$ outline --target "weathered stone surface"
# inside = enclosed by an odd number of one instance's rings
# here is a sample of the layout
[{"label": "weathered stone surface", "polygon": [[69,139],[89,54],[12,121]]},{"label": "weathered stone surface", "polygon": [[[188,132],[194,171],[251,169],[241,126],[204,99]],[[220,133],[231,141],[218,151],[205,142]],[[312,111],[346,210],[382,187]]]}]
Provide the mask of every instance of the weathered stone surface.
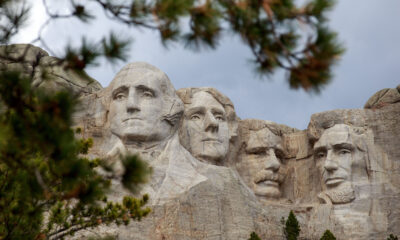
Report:
[{"label": "weathered stone surface", "polygon": [[65,64],[60,63],[60,60],[54,57],[50,57],[47,52],[39,48],[29,44],[16,44],[14,45],[8,45],[0,46],[0,70],[17,71],[21,72],[26,77],[32,79],[32,86],[37,87],[51,91],[68,90],[79,96],[92,93],[103,88],[98,82],[90,77],[83,71],[80,72],[65,68]]},{"label": "weathered stone surface", "polygon": [[26,44],[17,44],[15,45],[6,45],[0,46],[0,70],[4,71],[7,70],[11,71],[15,70],[16,71],[20,71],[24,76],[28,77],[32,77],[35,69],[38,65],[41,57],[48,56],[48,53],[41,49],[32,45]]},{"label": "weathered stone surface", "polygon": [[284,135],[284,145],[286,146],[286,150],[287,158],[294,158],[294,157],[298,160],[304,159],[310,155],[310,148],[306,131],[295,131],[297,132],[289,133]]},{"label": "weathered stone surface", "polygon": [[[253,230],[263,239],[284,239],[281,220],[293,210],[299,221],[301,229],[300,239],[319,239],[327,228],[340,240],[357,239],[384,239],[391,233],[400,236],[400,110],[399,93],[400,87],[381,90],[369,99],[364,109],[332,110],[312,115],[308,128],[301,130],[264,120],[250,119],[240,120],[236,115],[232,101],[214,88],[187,88],[176,91],[167,76],[162,71],[147,63],[131,63],[124,67],[107,87],[103,88],[95,81],[86,81],[89,77],[72,72],[56,64],[58,60],[40,49],[30,46],[26,55],[18,60],[4,60],[1,56],[5,47],[0,47],[0,66],[4,69],[21,69],[28,76],[33,78],[33,86],[52,89],[68,89],[80,96],[81,104],[74,117],[75,125],[83,130],[78,137],[93,138],[94,144],[88,157],[102,157],[113,170],[112,191],[109,195],[110,199],[119,200],[130,192],[122,187],[120,177],[124,170],[118,156],[130,153],[139,154],[153,169],[152,177],[139,194],[149,193],[152,213],[140,222],[133,222],[127,226],[103,226],[93,230],[80,232],[75,238],[80,239],[93,235],[113,235],[120,239],[180,240],[193,239],[248,239]],[[17,45],[10,56],[18,56],[28,45]],[[41,79],[42,74],[51,76],[47,82]]]},{"label": "weathered stone surface", "polygon": [[0,57],[2,61],[3,62],[26,63],[28,63],[32,65],[37,65],[39,62],[40,58],[44,57],[45,56],[50,56],[47,52],[40,48],[29,44],[17,44],[13,45],[4,45],[0,46]]},{"label": "weathered stone surface", "polygon": [[42,88],[51,91],[68,90],[79,96],[84,95],[90,94],[94,92],[98,91],[103,88],[98,82],[89,76],[83,71],[77,71],[70,69],[66,68],[58,63],[60,61],[56,57],[45,56],[40,59],[38,66],[35,68],[34,73],[32,85],[35,87]]},{"label": "weathered stone surface", "polygon": [[367,109],[380,108],[386,105],[398,102],[400,102],[400,85],[396,87],[398,88],[391,88],[383,89],[374,94],[366,103],[363,107]]}]

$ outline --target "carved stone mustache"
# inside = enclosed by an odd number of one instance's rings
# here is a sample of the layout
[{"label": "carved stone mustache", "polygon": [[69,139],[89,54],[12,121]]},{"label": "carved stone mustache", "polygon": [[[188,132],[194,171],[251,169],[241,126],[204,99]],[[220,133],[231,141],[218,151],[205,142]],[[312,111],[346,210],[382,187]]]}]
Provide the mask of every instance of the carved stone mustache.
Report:
[{"label": "carved stone mustache", "polygon": [[257,172],[256,176],[252,179],[254,179],[254,183],[256,183],[256,184],[267,180],[272,181],[274,181],[280,183],[282,182],[283,178],[280,174],[272,172],[273,171],[267,170],[262,170],[258,172]]}]

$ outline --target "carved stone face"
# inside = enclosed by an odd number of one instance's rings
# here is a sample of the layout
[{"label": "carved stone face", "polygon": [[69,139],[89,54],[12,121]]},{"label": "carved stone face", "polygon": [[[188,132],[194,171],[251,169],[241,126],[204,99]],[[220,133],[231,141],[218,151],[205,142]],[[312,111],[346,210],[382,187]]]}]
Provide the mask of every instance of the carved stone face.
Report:
[{"label": "carved stone face", "polygon": [[282,139],[271,132],[267,127],[258,131],[251,131],[245,152],[241,152],[241,160],[238,168],[239,172],[257,196],[267,199],[272,198],[279,198],[281,195],[281,185],[286,175],[286,165],[282,162],[283,158],[283,154]]},{"label": "carved stone face", "polygon": [[171,126],[167,122],[163,120],[163,108],[165,107],[162,89],[162,75],[156,72],[150,70],[142,71],[137,71],[133,70],[116,77],[113,81],[111,92],[111,100],[108,119],[109,119],[111,131],[126,143],[140,141],[158,141],[164,139],[170,134]]},{"label": "carved stone face", "polygon": [[210,162],[217,162],[222,160],[227,154],[229,146],[229,132],[228,123],[226,117],[226,113],[222,105],[210,94],[204,91],[200,91],[193,94],[190,104],[185,105],[184,118],[181,131],[188,136],[188,143],[184,144],[188,151],[197,159]]},{"label": "carved stone face", "polygon": [[351,187],[353,182],[361,181],[367,176],[366,171],[366,163],[365,154],[357,148],[354,138],[350,131],[350,126],[342,124],[338,124],[333,127],[326,130],[321,137],[316,143],[314,147],[314,156],[317,162],[317,165],[322,174],[322,180],[327,190],[331,192],[332,197],[335,198],[337,194],[346,195],[351,199],[343,199],[339,202],[348,202],[354,199],[354,196],[345,192],[354,191]]}]

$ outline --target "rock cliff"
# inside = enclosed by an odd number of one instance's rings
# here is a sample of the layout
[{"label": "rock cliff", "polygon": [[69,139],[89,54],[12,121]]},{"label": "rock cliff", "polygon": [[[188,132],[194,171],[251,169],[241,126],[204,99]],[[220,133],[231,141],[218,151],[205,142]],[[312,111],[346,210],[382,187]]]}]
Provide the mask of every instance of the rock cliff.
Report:
[{"label": "rock cliff", "polygon": [[[118,156],[129,153],[138,154],[153,167],[154,172],[150,181],[140,192],[150,194],[152,213],[140,222],[134,222],[127,226],[109,226],[79,233],[78,238],[96,234],[111,234],[120,239],[152,239],[156,240],[203,239],[247,239],[254,230],[263,239],[284,239],[281,218],[287,217],[290,210],[294,211],[300,223],[301,230],[300,239],[319,239],[327,228],[339,239],[385,239],[389,233],[400,234],[400,87],[379,91],[366,102],[364,109],[333,110],[312,115],[308,128],[300,130],[266,120],[250,119],[241,120],[236,114],[234,106],[227,96],[213,88],[188,88],[176,90],[164,72],[149,64],[140,62],[126,65],[105,88],[89,76],[66,69],[41,49],[28,45],[16,45],[0,48],[0,69],[16,69],[31,77],[33,86],[52,90],[67,89],[78,95],[81,100],[81,105],[74,117],[76,126],[82,128],[80,137],[91,138],[95,141],[89,156],[105,158],[116,173],[122,171]],[[113,182],[112,199],[119,199],[130,192],[124,190],[117,177]],[[50,80],[42,81],[43,74],[50,74]],[[5,54],[13,59],[4,59]]]}]

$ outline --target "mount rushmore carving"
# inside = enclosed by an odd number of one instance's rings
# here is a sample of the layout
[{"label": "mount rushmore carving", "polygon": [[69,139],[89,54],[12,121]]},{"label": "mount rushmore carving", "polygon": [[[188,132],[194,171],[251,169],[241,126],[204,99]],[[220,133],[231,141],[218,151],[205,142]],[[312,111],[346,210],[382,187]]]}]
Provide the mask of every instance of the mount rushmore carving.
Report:
[{"label": "mount rushmore carving", "polygon": [[[152,213],[141,221],[125,226],[107,226],[96,229],[96,234],[110,234],[122,239],[246,239],[254,230],[263,239],[284,239],[280,220],[292,209],[298,217],[301,227],[301,239],[318,239],[326,229],[330,229],[338,239],[384,239],[389,233],[400,234],[400,87],[380,92],[369,99],[364,109],[335,110],[314,114],[307,129],[301,130],[264,120],[250,119],[241,120],[236,114],[233,103],[222,93],[213,88],[187,88],[176,90],[165,73],[148,63],[138,62],[128,64],[119,71],[108,87],[103,88],[95,81],[89,85],[75,84],[83,82],[82,77],[53,69],[58,89],[68,89],[80,95],[81,105],[74,118],[76,126],[82,129],[80,137],[91,138],[95,141],[89,156],[105,158],[115,174],[111,198],[118,199],[129,193],[120,185],[118,177],[124,170],[119,160],[119,155],[138,154],[153,168],[153,176],[140,192],[149,194]],[[51,58],[41,51],[31,51],[41,61]],[[88,231],[80,233],[80,237],[94,234]],[[27,70],[32,74],[39,74],[39,69]],[[43,85],[38,76],[35,85]],[[10,64],[20,63],[1,63],[5,68]]]}]

